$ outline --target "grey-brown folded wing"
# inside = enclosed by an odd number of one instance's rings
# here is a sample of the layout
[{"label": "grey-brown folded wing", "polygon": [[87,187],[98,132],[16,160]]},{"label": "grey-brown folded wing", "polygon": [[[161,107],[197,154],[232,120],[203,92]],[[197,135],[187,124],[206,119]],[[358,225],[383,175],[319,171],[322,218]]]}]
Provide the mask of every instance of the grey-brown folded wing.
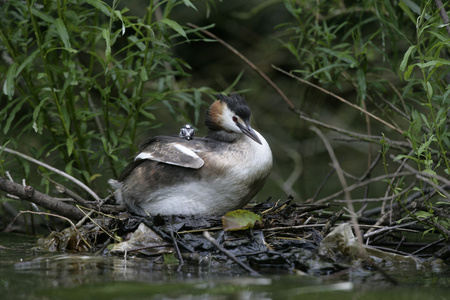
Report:
[{"label": "grey-brown folded wing", "polygon": [[197,143],[183,139],[172,137],[163,136],[159,137],[155,137],[146,141],[140,145],[140,153],[135,158],[125,169],[119,178],[119,182],[123,181],[134,169],[142,163],[148,160],[193,169],[200,169],[204,164],[203,159],[198,155],[195,147]]}]

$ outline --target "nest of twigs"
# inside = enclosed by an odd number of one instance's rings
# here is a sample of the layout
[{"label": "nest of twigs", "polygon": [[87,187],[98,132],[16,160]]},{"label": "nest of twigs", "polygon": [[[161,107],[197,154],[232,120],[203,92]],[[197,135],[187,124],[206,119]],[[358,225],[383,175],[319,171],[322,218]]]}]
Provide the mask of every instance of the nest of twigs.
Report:
[{"label": "nest of twigs", "polygon": [[379,270],[385,264],[425,263],[431,260],[440,259],[448,262],[450,254],[448,243],[443,239],[437,239],[432,243],[416,242],[415,238],[422,236],[426,228],[406,220],[402,223],[374,225],[378,220],[359,218],[358,223],[366,243],[363,249],[359,247],[348,223],[350,219],[339,207],[328,204],[303,204],[293,203],[289,200],[282,202],[264,202],[252,207],[247,207],[246,211],[256,214],[259,219],[244,227],[231,229],[224,226],[224,217],[168,216],[141,217],[131,216],[127,213],[113,214],[101,214],[88,218],[85,224],[80,227],[71,227],[59,233],[54,232],[40,242],[40,247],[51,250],[68,251],[86,251],[131,256],[145,256],[149,259],[170,261],[181,264],[189,263],[238,265],[252,275],[267,271],[288,272],[327,275],[354,267],[355,262],[362,263],[361,267]]}]

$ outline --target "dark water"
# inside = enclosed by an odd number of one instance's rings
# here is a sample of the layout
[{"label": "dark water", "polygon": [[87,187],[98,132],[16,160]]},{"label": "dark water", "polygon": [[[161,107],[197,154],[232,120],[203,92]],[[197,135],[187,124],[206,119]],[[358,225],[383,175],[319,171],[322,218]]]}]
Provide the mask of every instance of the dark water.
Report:
[{"label": "dark water", "polygon": [[177,265],[169,265],[146,258],[124,257],[101,255],[86,255],[59,253],[43,253],[32,249],[36,244],[36,239],[24,236],[0,233],[0,299],[184,299],[374,299],[378,300],[401,299],[450,299],[450,271],[448,266],[440,264],[428,266],[407,266],[389,270],[390,274],[401,282],[397,287],[390,284],[380,275],[354,272],[338,279],[323,278],[299,275],[266,273],[259,277],[249,277],[241,269],[222,269],[218,266],[209,264],[201,265],[186,265],[181,268]]}]

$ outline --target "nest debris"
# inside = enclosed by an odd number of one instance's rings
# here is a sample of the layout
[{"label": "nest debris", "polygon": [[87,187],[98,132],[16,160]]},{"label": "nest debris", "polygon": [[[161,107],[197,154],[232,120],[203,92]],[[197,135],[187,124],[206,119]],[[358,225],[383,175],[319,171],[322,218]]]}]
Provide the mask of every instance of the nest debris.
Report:
[{"label": "nest debris", "polygon": [[221,217],[169,216],[139,217],[123,213],[115,215],[98,214],[79,228],[70,227],[59,233],[53,232],[39,243],[41,248],[54,251],[84,251],[131,256],[144,256],[154,260],[163,260],[181,264],[185,263],[238,265],[250,274],[257,275],[261,272],[292,272],[303,274],[323,275],[338,274],[355,267],[356,262],[368,270],[378,270],[383,273],[383,265],[387,264],[424,263],[438,259],[448,262],[450,255],[448,243],[443,239],[437,239],[432,244],[421,242],[408,242],[408,238],[420,237],[427,228],[412,222],[404,221],[403,224],[384,224],[374,226],[377,220],[359,218],[360,227],[364,231],[363,236],[371,237],[363,248],[356,241],[348,221],[351,218],[335,205],[327,204],[304,204],[292,203],[290,198],[283,203],[265,202],[245,209],[260,216],[260,220],[243,230],[228,230],[223,228],[223,221]]}]

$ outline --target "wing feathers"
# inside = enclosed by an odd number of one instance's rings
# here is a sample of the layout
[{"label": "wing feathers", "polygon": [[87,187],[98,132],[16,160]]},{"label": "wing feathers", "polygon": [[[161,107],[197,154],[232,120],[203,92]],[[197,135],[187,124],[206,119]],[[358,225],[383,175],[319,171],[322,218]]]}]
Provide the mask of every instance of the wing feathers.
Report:
[{"label": "wing feathers", "polygon": [[136,156],[135,161],[143,159],[146,159],[168,164],[189,168],[197,169],[201,168],[204,164],[203,159],[198,156],[195,151],[181,144],[175,143],[166,143],[162,144],[158,143],[150,144],[151,147],[147,147],[140,153]]},{"label": "wing feathers", "polygon": [[[157,136],[143,142],[140,146],[140,152],[131,163],[130,162],[119,177],[118,181],[122,182],[142,163],[148,160],[191,169],[199,169],[204,165],[204,161],[197,153],[205,150],[205,141],[208,145],[208,140],[194,138],[190,140],[182,139],[178,137],[168,136]],[[201,140],[203,141],[201,143],[197,142]]]}]

